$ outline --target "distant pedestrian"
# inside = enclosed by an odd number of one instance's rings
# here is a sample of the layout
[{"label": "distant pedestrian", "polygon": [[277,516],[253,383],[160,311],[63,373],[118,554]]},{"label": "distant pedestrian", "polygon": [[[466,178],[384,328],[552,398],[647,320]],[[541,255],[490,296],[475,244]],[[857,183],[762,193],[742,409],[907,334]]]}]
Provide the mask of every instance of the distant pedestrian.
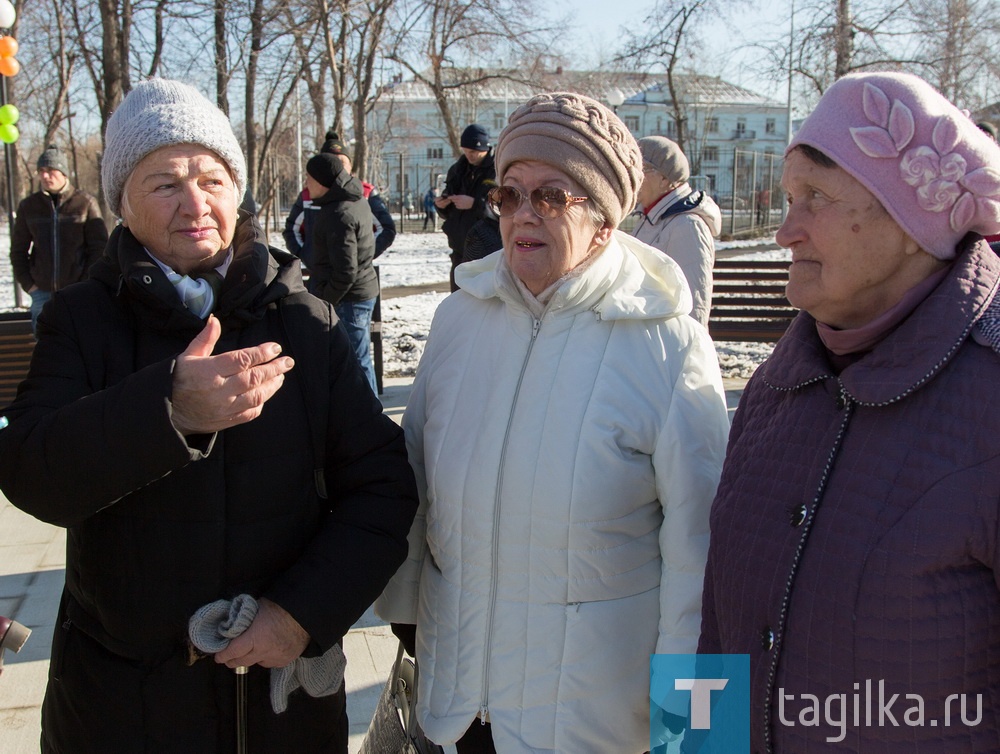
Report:
[{"label": "distant pedestrian", "polygon": [[770,206],[771,196],[768,187],[763,187],[756,193],[756,219],[759,226],[765,225],[768,221],[770,214]]},{"label": "distant pedestrian", "polygon": [[377,395],[377,387],[370,347],[370,328],[374,307],[379,291],[379,283],[373,265],[375,243],[372,228],[372,214],[364,198],[361,182],[350,174],[335,154],[321,153],[310,159],[306,166],[307,173],[306,186],[314,204],[318,209],[312,232],[313,260],[311,292],[333,305],[338,317],[347,329],[351,344],[373,391]]},{"label": "distant pedestrian", "polygon": [[433,231],[437,231],[437,214],[435,205],[436,193],[432,185],[423,196],[423,207],[425,215],[422,229],[426,232],[428,223],[430,223]]},{"label": "distant pedestrian", "polygon": [[643,178],[638,195],[644,218],[634,232],[635,237],[658,249],[678,263],[686,278],[693,298],[692,317],[707,327],[711,307],[715,253],[714,239],[721,231],[721,213],[716,203],[703,191],[693,191],[688,182],[690,172],[688,160],[676,143],[662,136],[649,136],[638,140],[643,159]]},{"label": "distant pedestrian", "polygon": [[482,125],[471,124],[463,132],[461,139],[462,156],[449,169],[446,180],[444,193],[435,200],[435,205],[444,219],[443,229],[448,238],[451,262],[450,282],[452,291],[457,290],[454,275],[454,268],[463,261],[466,239],[471,228],[486,212],[488,191],[496,185],[496,173],[493,154],[488,133]]},{"label": "distant pedestrian", "polygon": [[36,171],[42,188],[19,203],[11,238],[10,256],[15,280],[32,297],[30,310],[33,331],[43,306],[55,291],[86,278],[88,268],[103,254],[108,238],[108,231],[95,198],[88,193],[70,185],[66,157],[55,145],[50,145],[38,158]]}]

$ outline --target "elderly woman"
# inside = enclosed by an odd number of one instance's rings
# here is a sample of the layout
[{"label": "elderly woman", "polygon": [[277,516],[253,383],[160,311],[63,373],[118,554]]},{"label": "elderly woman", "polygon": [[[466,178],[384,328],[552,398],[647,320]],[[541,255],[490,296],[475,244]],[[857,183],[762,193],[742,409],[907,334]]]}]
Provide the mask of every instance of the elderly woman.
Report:
[{"label": "elderly woman", "polygon": [[[238,211],[248,171],[227,117],[191,86],[154,78],[134,87],[108,122],[102,175],[108,206],[122,218],[88,281],[60,290],[42,312],[31,367],[0,433],[0,485],[11,502],[41,519],[68,528],[66,582],[54,636],[49,682],[42,710],[42,751],[232,752],[241,734],[252,752],[347,752],[348,729],[339,642],[403,561],[417,498],[401,432],[382,412],[329,305],[305,293],[296,257],[267,246],[254,218]],[[212,662],[189,651],[189,619],[202,605],[247,594],[258,611],[243,613]],[[319,655],[325,664],[311,663],[317,683],[293,692],[301,658]],[[236,666],[250,669],[244,676],[246,729],[238,728]]]},{"label": "elderly woman", "polygon": [[1000,411],[993,407],[1000,378],[1000,262],[978,235],[1000,230],[1000,151],[966,116],[915,75],[859,74],[842,78],[829,89],[787,149],[782,184],[790,206],[776,240],[793,252],[787,296],[802,312],[748,385],[735,418],[722,480],[715,500],[700,652],[750,654],[751,746],[758,752],[995,752],[1000,750],[1000,460]]},{"label": "elderly woman", "polygon": [[649,748],[649,654],[654,652],[693,652],[697,642],[710,501],[716,489],[728,424],[716,354],[705,330],[690,318],[691,296],[677,263],[614,228],[634,207],[643,165],[637,144],[619,119],[598,102],[572,93],[539,94],[513,113],[497,144],[498,185],[490,198],[501,225],[503,250],[457,268],[458,291],[437,310],[404,419],[410,459],[417,475],[422,507],[410,533],[410,556],[375,608],[393,623],[416,624],[416,656],[421,670],[417,717],[428,737],[443,744],[457,741],[458,752],[643,752]]}]

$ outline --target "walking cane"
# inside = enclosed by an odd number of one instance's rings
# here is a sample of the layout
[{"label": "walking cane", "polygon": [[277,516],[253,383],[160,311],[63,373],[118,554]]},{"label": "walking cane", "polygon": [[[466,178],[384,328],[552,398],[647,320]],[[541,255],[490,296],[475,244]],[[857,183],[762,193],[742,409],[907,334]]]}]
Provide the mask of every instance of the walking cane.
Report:
[{"label": "walking cane", "polygon": [[246,675],[249,669],[245,666],[239,666],[235,668],[236,678],[236,731],[237,739],[236,746],[237,754],[247,754],[247,706]]}]

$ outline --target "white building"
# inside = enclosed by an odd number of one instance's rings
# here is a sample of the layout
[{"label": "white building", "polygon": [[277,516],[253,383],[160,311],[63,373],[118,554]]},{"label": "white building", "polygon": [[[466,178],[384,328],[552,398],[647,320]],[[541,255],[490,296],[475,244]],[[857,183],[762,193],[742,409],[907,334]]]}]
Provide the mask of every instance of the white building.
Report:
[{"label": "white building", "polygon": [[[685,151],[692,165],[693,183],[717,196],[722,206],[749,207],[757,190],[763,187],[776,194],[781,155],[788,141],[788,106],[712,76],[676,75],[675,80],[685,125]],[[497,79],[475,87],[458,88],[451,109],[458,132],[471,122],[485,126],[495,140],[512,110],[536,93],[547,91],[572,91],[585,94],[612,106],[636,137],[658,134],[677,140],[676,115],[665,74],[631,74],[558,70],[538,76],[533,84]],[[368,131],[372,139],[372,154],[382,157],[369,172],[397,205],[399,195],[409,195],[419,210],[419,198],[456,159],[430,88],[417,81],[401,81],[386,87],[368,117]]]}]

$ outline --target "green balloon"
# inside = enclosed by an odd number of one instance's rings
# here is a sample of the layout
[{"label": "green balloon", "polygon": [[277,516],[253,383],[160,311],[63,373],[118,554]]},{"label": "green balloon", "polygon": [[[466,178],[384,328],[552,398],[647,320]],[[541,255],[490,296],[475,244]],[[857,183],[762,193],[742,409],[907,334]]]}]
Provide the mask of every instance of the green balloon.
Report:
[{"label": "green balloon", "polygon": [[0,124],[0,141],[7,144],[12,144],[18,140],[19,136],[19,130],[15,125],[9,124]]},{"label": "green balloon", "polygon": [[7,104],[0,107],[0,125],[13,125],[19,120],[19,111],[15,105]]}]

